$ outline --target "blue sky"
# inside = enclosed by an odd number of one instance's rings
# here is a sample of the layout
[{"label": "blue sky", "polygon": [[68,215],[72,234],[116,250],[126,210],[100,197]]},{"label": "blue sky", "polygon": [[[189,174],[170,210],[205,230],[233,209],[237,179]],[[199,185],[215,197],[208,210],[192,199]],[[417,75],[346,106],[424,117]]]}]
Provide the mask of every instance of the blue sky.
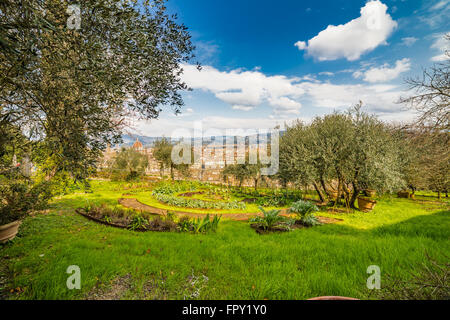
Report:
[{"label": "blue sky", "polygon": [[443,60],[447,44],[441,36],[450,31],[450,0],[423,1],[413,0],[390,0],[374,1],[340,0],[327,1],[261,0],[256,1],[246,0],[168,0],[168,11],[178,14],[179,20],[189,28],[196,46],[196,58],[204,67],[200,73],[191,65],[185,65],[183,79],[194,90],[183,94],[186,105],[181,116],[174,116],[167,107],[158,120],[135,123],[139,133],[151,136],[171,135],[175,129],[193,127],[194,121],[202,121],[203,129],[213,127],[221,130],[226,128],[261,129],[288,123],[297,118],[308,121],[315,116],[346,109],[360,100],[365,104],[365,109],[388,121],[408,121],[415,115],[396,102],[400,96],[408,94],[404,79],[409,76],[421,75],[421,70]]}]

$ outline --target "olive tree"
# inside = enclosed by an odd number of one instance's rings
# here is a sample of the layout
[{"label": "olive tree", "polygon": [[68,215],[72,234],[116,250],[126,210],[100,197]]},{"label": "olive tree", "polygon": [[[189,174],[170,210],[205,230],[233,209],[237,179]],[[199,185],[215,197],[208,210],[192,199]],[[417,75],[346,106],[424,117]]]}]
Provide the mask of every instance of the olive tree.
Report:
[{"label": "olive tree", "polygon": [[148,156],[137,151],[132,148],[122,148],[116,155],[112,161],[110,166],[112,178],[116,180],[120,180],[124,178],[126,180],[132,180],[140,177],[145,174],[145,171],[148,166],[149,161]]},{"label": "olive tree", "polygon": [[[183,176],[188,177],[190,174],[190,164],[181,163],[179,164],[174,162],[172,158],[173,144],[165,137],[161,138],[163,139],[159,139],[154,143],[153,150],[153,154],[154,158],[159,162],[160,168],[161,177],[164,177],[164,169],[169,169],[170,173],[171,179],[174,180],[174,169],[183,175]],[[194,159],[193,150],[191,147],[191,159]]]},{"label": "olive tree", "polygon": [[162,105],[170,106],[178,113],[183,103],[179,92],[188,88],[179,78],[182,71],[181,63],[191,60],[193,47],[186,27],[176,22],[176,17],[168,15],[163,0],[147,1],[86,0],[79,4],[81,24],[78,28],[71,28],[69,22],[68,3],[57,0],[5,0],[0,3],[0,44],[2,48],[0,55],[0,118],[18,126],[32,135],[33,140],[45,143],[55,166],[69,172],[77,179],[84,179],[106,145],[120,143],[122,130],[126,123],[127,117],[132,116],[150,119],[158,117]]},{"label": "olive tree", "polygon": [[379,120],[374,116],[361,111],[361,103],[345,114],[338,113],[317,117],[308,125],[298,122],[291,127],[288,127],[280,142],[280,171],[278,176],[287,181],[302,185],[312,185],[316,191],[321,202],[334,198],[331,193],[337,193],[337,201],[342,194],[350,207],[355,207],[355,202],[361,190],[368,188],[374,188],[381,192],[392,191],[404,184],[400,158],[396,150],[398,141],[389,126]]}]

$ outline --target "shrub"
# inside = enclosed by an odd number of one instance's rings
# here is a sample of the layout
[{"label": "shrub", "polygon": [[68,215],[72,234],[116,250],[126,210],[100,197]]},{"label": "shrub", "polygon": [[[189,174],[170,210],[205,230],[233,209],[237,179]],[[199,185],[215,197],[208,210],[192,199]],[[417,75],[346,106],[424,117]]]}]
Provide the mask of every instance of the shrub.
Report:
[{"label": "shrub", "polygon": [[31,211],[43,209],[51,198],[52,194],[49,182],[34,183],[31,179],[21,176],[17,169],[12,169],[6,174],[0,175],[0,225],[4,225],[22,218],[29,214]]},{"label": "shrub", "polygon": [[148,228],[149,222],[149,221],[140,214],[135,214],[137,215],[133,216],[131,221],[128,226],[129,229],[134,231],[139,230],[145,230]]},{"label": "shrub", "polygon": [[300,200],[294,203],[293,203],[289,211],[296,214],[299,219],[299,221],[303,224],[307,226],[312,226],[319,225],[321,224],[315,216],[314,213],[318,211],[319,211],[319,209],[316,205],[311,202],[307,201]]},{"label": "shrub", "polygon": [[260,207],[259,208],[263,214],[263,216],[258,216],[250,219],[249,222],[252,225],[257,225],[262,226],[264,230],[272,229],[275,227],[280,227],[289,229],[290,225],[290,220],[280,215],[280,210],[275,209],[267,211]]},{"label": "shrub", "polygon": [[171,205],[179,207],[191,208],[208,209],[245,209],[246,207],[245,203],[237,201],[228,202],[214,201],[208,201],[197,199],[187,199],[175,196],[158,193],[153,192],[153,196],[159,201]]},{"label": "shrub", "polygon": [[203,218],[190,219],[189,217],[185,216],[180,219],[177,227],[180,232],[191,232],[196,234],[201,233],[216,232],[218,226],[221,219],[221,215],[215,215],[211,220],[209,213]]}]

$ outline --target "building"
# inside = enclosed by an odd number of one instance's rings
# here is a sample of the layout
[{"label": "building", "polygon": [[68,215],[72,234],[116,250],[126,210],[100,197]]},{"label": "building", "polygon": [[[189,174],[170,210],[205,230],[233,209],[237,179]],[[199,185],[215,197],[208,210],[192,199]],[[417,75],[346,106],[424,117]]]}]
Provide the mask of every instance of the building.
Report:
[{"label": "building", "polygon": [[[196,180],[214,183],[223,183],[224,179],[222,175],[222,172],[228,162],[228,164],[234,163],[243,150],[238,149],[237,145],[233,145],[233,152],[226,152],[226,146],[222,145],[203,145],[200,153],[196,162],[191,165],[190,170],[190,174],[191,178]],[[153,148],[144,146],[141,141],[137,138],[131,148],[143,154],[147,155],[148,159],[148,166],[145,173],[149,176],[160,177],[161,175],[160,165],[153,156]],[[106,167],[108,162],[112,160],[120,149],[120,147],[111,148],[109,145],[104,153],[101,166]],[[175,169],[175,179],[183,179],[183,178]],[[243,184],[246,185],[252,185],[254,181],[249,181]],[[169,175],[169,171],[166,169],[163,175]]]}]

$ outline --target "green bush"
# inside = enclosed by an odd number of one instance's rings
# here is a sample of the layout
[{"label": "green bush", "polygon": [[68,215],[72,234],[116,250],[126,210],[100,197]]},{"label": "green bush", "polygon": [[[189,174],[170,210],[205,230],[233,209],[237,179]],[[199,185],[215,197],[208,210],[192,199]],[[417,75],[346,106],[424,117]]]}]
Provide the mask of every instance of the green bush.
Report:
[{"label": "green bush", "polygon": [[190,219],[189,217],[185,216],[181,218],[178,223],[178,230],[181,232],[191,232],[196,234],[201,233],[216,232],[218,226],[221,219],[221,215],[215,215],[211,220],[209,213],[203,218]]},{"label": "green bush", "polygon": [[319,209],[316,205],[311,202],[307,201],[300,200],[292,204],[291,208],[288,210],[292,213],[295,213],[298,217],[300,222],[305,225],[308,226],[312,226],[319,225],[321,224],[315,216],[314,213],[318,211],[319,211]]},{"label": "green bush", "polygon": [[[197,199],[188,199],[176,196],[175,194],[181,192],[186,192],[198,190],[200,188],[205,188],[212,191],[216,190],[222,192],[219,188],[193,181],[188,181],[166,182],[165,181],[158,184],[158,186],[153,189],[152,195],[159,201],[171,205],[179,207],[202,209],[245,209],[246,207],[245,203],[237,201],[226,202],[224,201],[208,201]],[[223,191],[224,195],[225,191]]]},{"label": "green bush", "polygon": [[246,207],[245,203],[237,201],[228,202],[214,201],[206,201],[198,199],[187,199],[175,196],[157,193],[154,192],[153,195],[158,201],[174,206],[187,208],[208,209],[245,209]]},{"label": "green bush", "polygon": [[21,175],[18,169],[11,169],[6,173],[4,172],[0,177],[0,225],[4,225],[22,218],[29,214],[31,211],[43,209],[47,204],[53,195],[50,188],[51,182],[44,182],[36,183],[30,179]]},{"label": "green bush", "polygon": [[264,230],[272,229],[275,227],[280,227],[288,229],[290,228],[290,219],[284,217],[280,215],[281,211],[275,209],[267,211],[264,208],[260,207],[259,208],[263,214],[263,216],[257,216],[249,220],[250,225],[258,225],[262,226]]}]

